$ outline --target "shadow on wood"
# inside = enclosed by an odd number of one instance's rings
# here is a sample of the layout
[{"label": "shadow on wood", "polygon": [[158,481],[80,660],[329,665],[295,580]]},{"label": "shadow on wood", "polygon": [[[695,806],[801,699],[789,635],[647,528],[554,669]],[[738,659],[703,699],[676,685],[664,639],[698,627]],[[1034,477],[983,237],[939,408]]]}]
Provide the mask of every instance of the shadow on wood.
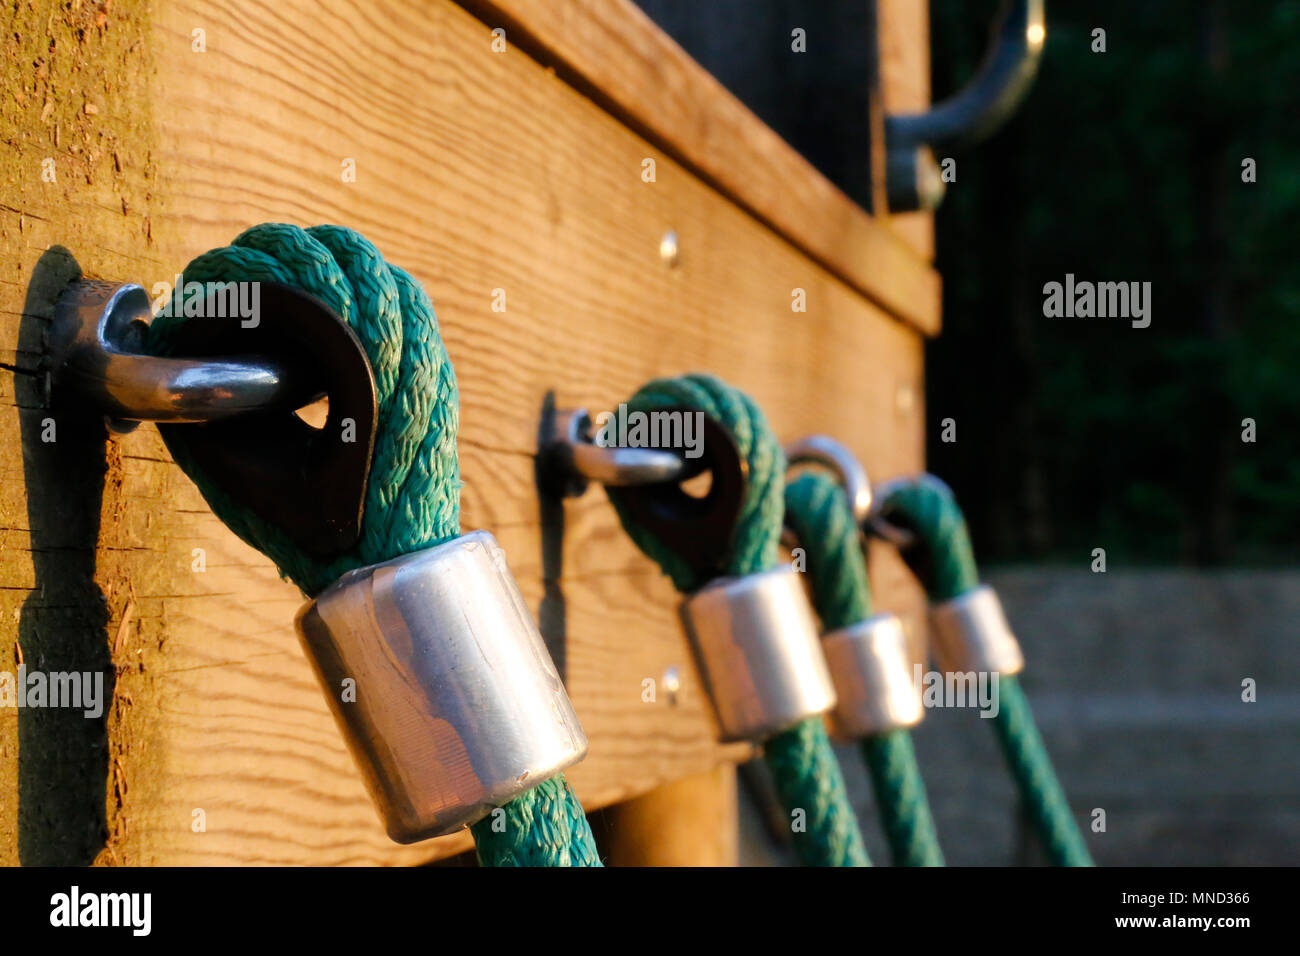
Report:
[{"label": "shadow on wood", "polygon": [[[51,706],[62,702],[46,697],[45,706],[26,706],[18,712],[18,849],[22,865],[89,865],[106,842],[106,790],[108,774],[107,711],[113,695],[114,673],[106,630],[109,616],[106,599],[94,579],[106,465],[104,420],[98,415],[45,409],[41,382],[34,369],[14,368],[15,390],[18,405],[35,585],[19,613],[19,654],[27,672],[41,672],[52,695],[54,672],[79,674],[84,693],[96,687],[85,679],[101,676],[98,695],[79,706]],[[38,356],[56,297],[82,272],[69,251],[54,245],[40,257],[31,277],[19,333],[24,352]]]},{"label": "shadow on wood", "polygon": [[[538,493],[543,594],[537,612],[539,630],[562,681],[567,675],[567,609],[562,583],[565,520],[564,499],[561,493],[551,487],[542,471],[544,464],[539,456],[535,461],[535,481]],[[556,411],[554,392],[549,390],[544,398],[538,433],[539,447],[544,439],[551,434]]]}]

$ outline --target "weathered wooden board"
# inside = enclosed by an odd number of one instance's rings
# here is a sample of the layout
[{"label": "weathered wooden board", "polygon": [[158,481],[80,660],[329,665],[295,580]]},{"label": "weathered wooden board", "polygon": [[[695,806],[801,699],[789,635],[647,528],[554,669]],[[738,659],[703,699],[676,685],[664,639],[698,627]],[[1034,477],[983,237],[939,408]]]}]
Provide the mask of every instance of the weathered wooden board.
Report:
[{"label": "weathered wooden board", "polygon": [[723,765],[712,770],[676,780],[630,800],[611,806],[593,817],[592,828],[607,865],[670,866],[736,866],[739,856],[740,834],[737,800],[737,778],[735,766]]},{"label": "weathered wooden board", "polygon": [[[907,247],[917,227],[905,226],[903,237],[893,234],[888,221],[872,220],[696,63],[629,0],[465,0],[488,23],[521,33],[522,40],[634,127],[653,135],[665,149],[848,282],[891,312],[932,335],[939,331],[939,278]],[[890,16],[884,18],[893,49],[925,44],[928,32],[905,32],[917,25],[915,13]],[[912,0],[895,0],[894,8],[901,4],[922,8],[920,26],[926,26],[925,4]],[[886,87],[895,85],[895,61],[892,57],[883,80]]]},{"label": "weathered wooden board", "polygon": [[[918,469],[923,459],[920,336],[522,51],[492,52],[490,26],[445,0],[131,3],[102,7],[36,0],[0,14],[12,44],[0,129],[0,363],[0,457],[0,669],[18,660],[53,671],[112,664],[116,675],[105,725],[60,713],[0,709],[0,862],[404,864],[467,848],[463,835],[403,849],[385,838],[291,631],[299,594],[217,521],[150,426],[109,442],[59,414],[56,443],[40,441],[44,419],[31,374],[53,298],[72,270],[145,284],[168,281],[194,256],[259,221],[340,222],[362,230],[432,294],[461,385],[465,528],[488,527],[502,540],[529,603],[552,622],[563,597],[564,633],[548,624],[591,745],[590,758],[570,775],[586,806],[598,807],[744,756],[744,748],[720,748],[675,615],[672,588],[624,537],[600,491],[566,505],[561,569],[544,565],[532,456],[542,397],[553,388],[560,403],[610,409],[650,376],[709,369],[752,391],[785,437],[818,429],[844,437],[877,477]],[[887,607],[915,612],[920,600],[895,559],[876,555],[877,586]],[[642,681],[673,667],[684,677],[676,702],[642,703]],[[659,259],[660,237],[676,230],[681,258],[672,268]],[[792,312],[792,290],[806,290],[807,313]],[[642,182],[642,159],[656,159],[656,182]],[[506,311],[492,311],[495,289],[505,290]],[[356,161],[356,182],[340,177],[346,160]],[[42,180],[43,160],[52,159],[57,181]]]}]

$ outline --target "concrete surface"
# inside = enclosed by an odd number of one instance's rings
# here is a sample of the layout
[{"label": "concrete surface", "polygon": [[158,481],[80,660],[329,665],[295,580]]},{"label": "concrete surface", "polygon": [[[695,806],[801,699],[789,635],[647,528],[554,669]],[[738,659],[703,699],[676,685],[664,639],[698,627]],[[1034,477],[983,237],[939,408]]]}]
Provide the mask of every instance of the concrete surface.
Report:
[{"label": "concrete surface", "polygon": [[[1300,570],[1201,572],[1181,569],[1093,572],[1071,568],[994,568],[985,577],[999,592],[1028,659],[1022,680],[1076,815],[1086,827],[1093,807],[1106,810],[1106,833],[1086,832],[1093,855],[1100,865],[1300,865]],[[1016,797],[988,723],[969,710],[931,710],[914,737],[945,854],[951,864],[994,865],[1041,862],[1040,853],[1019,819]],[[790,863],[792,859],[764,826],[761,813],[742,788],[742,862],[753,865]],[[861,757],[852,746],[839,752],[875,863],[888,863]],[[1241,701],[1244,678],[1256,681],[1256,703]]]}]

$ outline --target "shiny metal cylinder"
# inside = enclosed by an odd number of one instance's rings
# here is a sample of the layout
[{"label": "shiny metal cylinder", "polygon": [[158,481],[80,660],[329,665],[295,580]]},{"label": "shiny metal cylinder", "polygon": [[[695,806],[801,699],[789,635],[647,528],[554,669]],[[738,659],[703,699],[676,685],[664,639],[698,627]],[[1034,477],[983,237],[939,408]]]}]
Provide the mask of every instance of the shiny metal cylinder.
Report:
[{"label": "shiny metal cylinder", "polygon": [[930,611],[931,631],[931,656],[941,672],[984,672],[1011,675],[1023,669],[1024,659],[1017,640],[1011,630],[996,592],[987,585],[981,585],[957,597],[933,606]]},{"label": "shiny metal cylinder", "polygon": [[822,638],[824,653],[834,682],[838,702],[831,714],[836,735],[848,738],[858,738],[913,726],[923,718],[924,711],[901,621],[894,614],[878,614],[853,626],[830,632]]},{"label": "shiny metal cylinder", "polygon": [[741,577],[717,579],[683,602],[681,614],[718,717],[723,741],[760,741],[835,706],[835,693],[818,638],[814,615],[802,584],[792,566]]},{"label": "shiny metal cylinder", "polygon": [[297,625],[304,646],[391,838],[404,844],[461,829],[486,815],[494,808],[583,759],[588,744],[562,682],[494,537],[478,530],[441,545],[346,574],[298,612]]}]

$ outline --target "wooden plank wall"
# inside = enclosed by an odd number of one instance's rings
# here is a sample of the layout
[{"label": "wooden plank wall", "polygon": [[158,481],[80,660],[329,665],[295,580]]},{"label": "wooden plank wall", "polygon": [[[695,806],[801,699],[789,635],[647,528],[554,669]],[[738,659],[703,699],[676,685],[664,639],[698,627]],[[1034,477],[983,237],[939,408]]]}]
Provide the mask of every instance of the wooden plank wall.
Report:
[{"label": "wooden plank wall", "polygon": [[[920,468],[923,456],[921,333],[836,273],[686,167],[690,143],[663,148],[515,45],[494,53],[490,24],[446,0],[188,0],[94,4],[32,0],[4,9],[11,80],[0,113],[0,364],[0,668],[110,669],[109,707],[100,722],[64,712],[0,709],[0,862],[412,864],[466,849],[465,834],[405,848],[387,842],[291,631],[299,594],[214,518],[150,425],[111,441],[75,418],[43,411],[31,372],[57,290],[76,272],[144,284],[168,281],[194,256],[260,221],[339,222],[362,230],[432,294],[461,385],[465,528],[488,527],[502,540],[529,604],[544,612],[592,751],[571,777],[587,807],[603,806],[744,757],[744,747],[721,748],[677,622],[670,585],[627,541],[598,490],[565,506],[561,567],[543,565],[542,514],[533,485],[534,437],[543,396],[553,388],[560,403],[609,409],[652,376],[710,369],[753,392],[782,436],[822,430],[844,437],[879,478]],[[913,614],[921,601],[896,559],[872,555],[883,604]],[[936,279],[922,260],[901,256],[887,298],[931,293],[928,328],[934,328]],[[683,676],[675,701],[641,702],[641,682],[675,666]],[[676,265],[660,260],[660,238],[670,229],[680,238]],[[791,312],[792,290],[806,291],[807,313]],[[656,160],[656,182],[642,181],[644,159]],[[506,311],[493,311],[494,290],[505,290]],[[41,441],[52,416],[58,441]],[[354,160],[355,183],[340,174]]]},{"label": "wooden plank wall", "polygon": [[[645,130],[703,177],[891,313],[934,335],[939,328],[939,279],[909,250],[909,239],[865,215],[727,91],[715,85],[706,73],[632,3],[603,0],[466,0],[486,22],[508,24],[526,44],[636,129]],[[918,105],[917,65],[928,69],[928,52],[913,52],[928,41],[927,5],[916,0],[883,0],[882,81],[887,106]]]}]

